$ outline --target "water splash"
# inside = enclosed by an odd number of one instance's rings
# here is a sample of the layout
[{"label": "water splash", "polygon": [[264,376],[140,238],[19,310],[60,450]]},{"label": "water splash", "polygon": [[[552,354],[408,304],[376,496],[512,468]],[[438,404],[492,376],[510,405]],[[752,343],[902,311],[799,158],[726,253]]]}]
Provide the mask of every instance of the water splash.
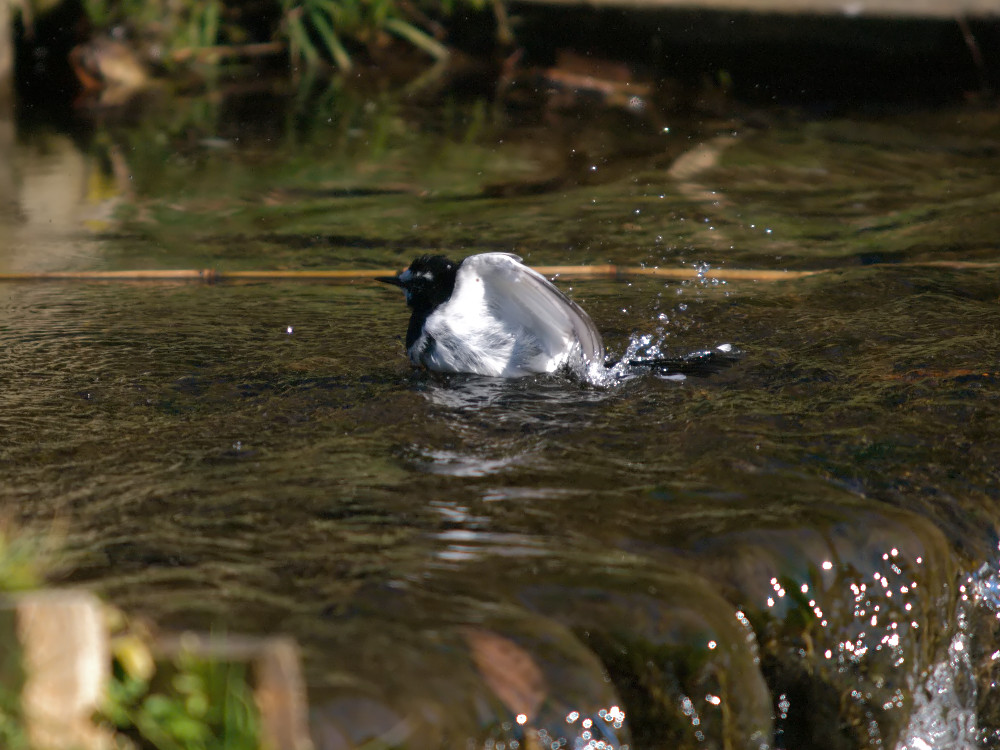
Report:
[{"label": "water splash", "polygon": [[[964,750],[968,748],[994,746],[998,738],[995,732],[979,729],[977,719],[978,686],[976,680],[977,666],[973,658],[973,637],[970,619],[980,610],[1000,620],[1000,572],[996,564],[986,563],[961,586],[956,631],[949,645],[946,656],[921,676],[922,683],[913,689],[914,701],[909,723],[901,738],[896,750]],[[995,651],[988,659],[1000,659],[1000,651]]]},{"label": "water splash", "polygon": [[670,354],[663,345],[665,336],[661,329],[655,334],[633,334],[622,357],[610,364],[592,363],[583,375],[585,382],[603,388],[615,387],[637,378],[651,375],[661,380],[684,381],[690,376],[703,376],[713,374],[736,362],[740,353],[729,343],[719,344],[712,348],[676,355]]},{"label": "water splash", "polygon": [[[660,311],[659,303],[664,291],[660,291],[653,309],[656,328],[652,333],[632,333],[623,355],[608,363],[591,363],[582,377],[588,384],[604,388],[614,387],[638,378],[650,376],[669,381],[683,381],[692,376],[712,375],[735,363],[740,356],[730,343],[723,343],[702,350],[678,354],[671,352],[666,342],[670,329],[686,329],[690,327],[687,314],[688,306],[686,301],[677,301],[669,311]],[[706,262],[691,263],[696,277],[683,280],[675,286],[669,282],[663,289],[674,288],[676,295],[684,295],[686,291],[694,291],[693,299],[697,299],[703,289],[726,284],[726,282],[711,275],[711,265]]]},{"label": "water splash", "polygon": [[914,690],[914,701],[910,721],[896,750],[963,750],[976,746],[975,688],[969,654],[969,638],[962,615],[959,629],[950,643],[946,658],[927,671],[923,684]]}]

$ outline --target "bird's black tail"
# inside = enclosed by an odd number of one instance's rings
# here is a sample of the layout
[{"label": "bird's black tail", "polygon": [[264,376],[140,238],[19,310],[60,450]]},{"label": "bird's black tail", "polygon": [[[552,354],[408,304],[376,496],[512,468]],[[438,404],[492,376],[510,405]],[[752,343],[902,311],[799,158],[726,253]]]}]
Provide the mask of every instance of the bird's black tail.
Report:
[{"label": "bird's black tail", "polygon": [[[717,349],[697,351],[675,357],[655,357],[626,359],[625,363],[630,367],[651,371],[661,376],[678,375],[697,377],[707,377],[716,374],[738,362],[740,358],[740,352],[734,349]],[[615,366],[618,362],[607,362],[609,367]]]}]

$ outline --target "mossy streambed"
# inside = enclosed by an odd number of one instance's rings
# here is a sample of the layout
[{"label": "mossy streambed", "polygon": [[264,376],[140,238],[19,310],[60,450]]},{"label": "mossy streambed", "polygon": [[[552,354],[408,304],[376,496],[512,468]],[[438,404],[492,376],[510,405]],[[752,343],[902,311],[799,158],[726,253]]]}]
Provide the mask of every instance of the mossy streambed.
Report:
[{"label": "mossy streambed", "polygon": [[[0,240],[0,270],[164,268],[378,268],[403,266],[415,253],[514,250],[537,265],[599,263],[702,268],[698,279],[559,280],[592,315],[614,353],[640,342],[677,354],[730,342],[743,353],[739,364],[716,376],[677,382],[647,376],[599,390],[561,377],[501,381],[414,373],[401,351],[407,313],[397,295],[372,283],[6,283],[0,293],[0,511],[30,529],[58,522],[66,539],[61,580],[91,587],[124,609],[169,626],[294,635],[304,649],[318,747],[775,747],[854,748],[995,746],[999,726],[992,689],[1000,445],[1000,256],[1000,122],[995,112],[961,110],[808,121],[783,114],[757,130],[738,122],[652,124],[617,112],[559,128],[559,114],[513,117],[482,103],[446,103],[428,117],[388,98],[363,104],[325,102],[322,114],[267,123],[199,122],[207,137],[193,140],[179,105],[174,129],[150,124],[100,131],[81,153],[53,134],[28,134],[19,147],[24,185],[46,176],[45,159],[67,158],[91,175],[90,192],[69,206],[23,204]],[[817,275],[780,282],[713,277],[714,268],[817,270]],[[697,166],[677,161],[705,142],[718,152]],[[126,187],[112,180],[123,165],[132,178]]]}]

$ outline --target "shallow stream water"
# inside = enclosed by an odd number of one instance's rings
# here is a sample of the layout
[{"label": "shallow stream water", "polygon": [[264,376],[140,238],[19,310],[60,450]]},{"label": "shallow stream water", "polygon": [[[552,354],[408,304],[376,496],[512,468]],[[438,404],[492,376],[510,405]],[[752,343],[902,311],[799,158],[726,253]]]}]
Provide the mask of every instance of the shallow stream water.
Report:
[{"label": "shallow stream water", "polygon": [[315,104],[321,114],[260,122],[199,103],[176,107],[172,124],[108,126],[75,140],[54,132],[22,133],[13,153],[13,194],[0,237],[1,272],[156,268],[399,269],[420,252],[516,251],[533,265],[613,264],[691,270],[690,277],[557,278],[555,282],[590,312],[615,356],[635,347],[677,355],[730,343],[741,353],[737,364],[709,377],[671,380],[648,375],[597,387],[562,376],[499,380],[415,372],[402,351],[407,312],[398,291],[364,280],[340,283],[0,282],[0,514],[31,530],[58,529],[66,549],[59,574],[165,626],[293,634],[303,646],[318,747],[953,748],[998,746],[996,571],[1000,488],[1000,113],[967,109],[823,118],[772,112],[754,128],[741,121],[652,122],[634,114],[516,113],[475,101],[415,111],[392,97],[365,102],[334,97]]}]

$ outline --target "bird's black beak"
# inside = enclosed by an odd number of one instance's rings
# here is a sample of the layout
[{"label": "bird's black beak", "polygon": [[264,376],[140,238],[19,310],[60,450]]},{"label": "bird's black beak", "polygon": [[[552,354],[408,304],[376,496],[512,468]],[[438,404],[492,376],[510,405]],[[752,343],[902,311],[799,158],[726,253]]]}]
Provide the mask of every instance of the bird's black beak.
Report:
[{"label": "bird's black beak", "polygon": [[400,287],[405,286],[398,276],[380,276],[378,277],[374,277],[376,281],[380,282],[394,285]]}]

